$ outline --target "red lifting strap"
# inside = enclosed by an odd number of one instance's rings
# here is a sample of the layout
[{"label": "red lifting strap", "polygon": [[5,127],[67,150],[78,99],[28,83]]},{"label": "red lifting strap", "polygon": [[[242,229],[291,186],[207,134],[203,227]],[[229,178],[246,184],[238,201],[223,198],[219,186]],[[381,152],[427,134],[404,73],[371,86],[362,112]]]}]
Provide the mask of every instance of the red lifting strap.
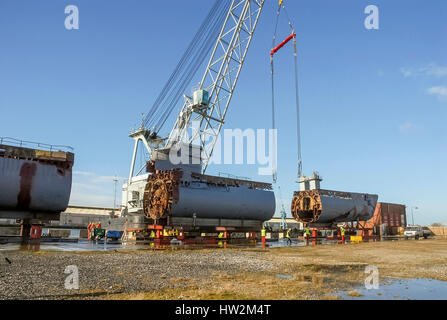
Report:
[{"label": "red lifting strap", "polygon": [[271,56],[272,56],[276,53],[291,40],[294,38],[296,38],[296,34],[294,33],[289,36],[275,48],[271,50]]}]

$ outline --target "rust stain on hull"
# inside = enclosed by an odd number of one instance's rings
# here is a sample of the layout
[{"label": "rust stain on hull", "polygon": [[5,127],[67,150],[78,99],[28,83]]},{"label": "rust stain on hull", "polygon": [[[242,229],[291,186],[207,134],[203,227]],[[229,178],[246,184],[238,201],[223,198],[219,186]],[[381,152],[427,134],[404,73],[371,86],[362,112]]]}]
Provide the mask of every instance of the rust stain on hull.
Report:
[{"label": "rust stain on hull", "polygon": [[[72,181],[72,169],[74,162],[74,154],[70,152],[58,151],[61,147],[22,141],[0,137],[0,219],[19,219],[33,217],[38,217],[43,220],[57,220],[59,213],[66,210],[70,197]],[[49,148],[49,152],[29,147],[44,148]],[[2,142],[8,142],[14,145],[6,145]]]},{"label": "rust stain on hull", "polygon": [[30,206],[31,200],[31,190],[33,182],[33,179],[36,173],[37,167],[36,163],[24,163],[21,168],[20,175],[20,191],[17,198],[17,209],[22,210],[28,210]]}]

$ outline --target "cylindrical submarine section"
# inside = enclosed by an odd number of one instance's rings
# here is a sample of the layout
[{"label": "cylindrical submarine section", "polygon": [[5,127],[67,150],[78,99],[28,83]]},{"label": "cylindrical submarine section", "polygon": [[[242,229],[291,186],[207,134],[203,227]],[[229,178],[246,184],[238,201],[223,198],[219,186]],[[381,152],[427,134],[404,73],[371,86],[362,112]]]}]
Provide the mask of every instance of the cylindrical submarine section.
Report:
[{"label": "cylindrical submarine section", "polygon": [[[144,210],[147,217],[156,220],[169,216],[174,217],[191,217],[221,219],[235,219],[265,221],[270,220],[275,213],[276,203],[271,184],[227,178],[203,175],[196,173],[186,173],[179,169],[175,169],[167,171],[158,171],[149,176],[144,195]],[[190,174],[191,177],[183,177]]]},{"label": "cylindrical submarine section", "polygon": [[0,144],[0,218],[10,219],[37,213],[42,217],[55,218],[53,214],[57,215],[68,207],[72,184],[72,169],[74,161],[74,154],[70,152],[56,151],[48,151]]},{"label": "cylindrical submarine section", "polygon": [[292,214],[297,221],[306,224],[326,224],[342,222],[368,221],[373,217],[378,199],[378,195],[324,190],[317,189],[311,190],[295,192],[291,209]]}]

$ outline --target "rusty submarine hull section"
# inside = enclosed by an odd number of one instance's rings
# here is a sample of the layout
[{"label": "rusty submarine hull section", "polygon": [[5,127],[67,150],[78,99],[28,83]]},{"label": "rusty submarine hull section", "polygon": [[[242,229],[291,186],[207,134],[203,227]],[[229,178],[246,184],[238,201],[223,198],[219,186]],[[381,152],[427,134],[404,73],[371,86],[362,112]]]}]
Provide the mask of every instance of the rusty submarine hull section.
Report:
[{"label": "rusty submarine hull section", "polygon": [[209,219],[237,219],[267,221],[273,217],[276,205],[274,194],[271,190],[271,185],[267,183],[211,176],[191,172],[189,176],[184,176],[185,173],[180,168],[168,171],[158,171],[149,176],[144,195],[144,211],[147,218],[157,220],[168,217],[197,217]]},{"label": "rusty submarine hull section", "polygon": [[373,217],[378,200],[378,195],[370,194],[326,190],[320,189],[320,182],[323,180],[315,173],[311,178],[304,178],[300,181],[301,191],[295,192],[293,198],[291,206],[291,212],[296,221],[312,226],[316,225],[327,226],[339,223],[367,221]]},{"label": "rusty submarine hull section", "polygon": [[327,224],[345,222],[368,221],[373,217],[376,205],[378,200],[378,196],[369,194],[345,192],[325,190],[310,190],[306,191],[295,192],[291,210],[293,216],[296,220],[305,224]]},{"label": "rusty submarine hull section", "polygon": [[206,175],[201,173],[201,164],[188,164],[172,165],[166,153],[159,153],[146,164],[146,174],[138,176],[132,178],[131,182],[123,185],[123,208],[120,214],[121,218],[127,219],[129,225],[141,227],[151,225],[159,225],[169,227],[179,227],[185,230],[199,230],[213,232],[217,230],[231,230],[235,232],[254,232],[262,229],[262,224],[273,217],[276,207],[276,203],[272,185],[268,183],[258,182],[237,178]]},{"label": "rusty submarine hull section", "polygon": [[2,139],[0,146],[0,218],[9,219],[27,219],[50,220],[59,220],[59,214],[68,207],[72,184],[72,169],[74,162],[74,154],[70,152],[46,150],[10,145]]}]

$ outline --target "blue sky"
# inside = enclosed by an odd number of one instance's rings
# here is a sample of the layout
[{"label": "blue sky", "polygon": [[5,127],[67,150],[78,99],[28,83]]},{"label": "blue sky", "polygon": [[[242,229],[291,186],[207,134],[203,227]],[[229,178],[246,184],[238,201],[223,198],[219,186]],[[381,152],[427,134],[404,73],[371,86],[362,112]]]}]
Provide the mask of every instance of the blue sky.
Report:
[{"label": "blue sky", "polygon": [[[444,205],[447,191],[447,137],[445,124],[447,113],[447,5],[446,1],[374,0],[285,0],[297,33],[299,52],[304,172],[309,175],[316,169],[324,178],[323,187],[327,189],[377,193],[382,201],[420,207],[415,214],[416,223],[447,222],[447,210]],[[209,0],[179,1],[158,1],[48,0],[42,1],[0,0],[0,135],[48,143],[72,145],[75,149],[76,159],[72,203],[111,206],[113,202],[113,176],[128,177],[132,145],[128,132],[141,120],[141,114],[147,112],[212,4]],[[226,128],[269,128],[271,123],[269,57],[277,0],[267,2],[227,117]],[[279,143],[279,183],[282,195],[276,194],[288,209],[292,193],[296,188],[296,156],[293,66],[291,46],[281,51],[276,60]],[[268,182],[270,177],[258,177],[256,166],[223,166],[211,166],[208,173],[226,172]],[[65,5],[77,5],[80,12],[80,30],[67,31],[64,26]],[[380,9],[380,30],[364,29],[365,7],[372,3]],[[279,38],[288,36],[286,21],[281,20]]]}]

